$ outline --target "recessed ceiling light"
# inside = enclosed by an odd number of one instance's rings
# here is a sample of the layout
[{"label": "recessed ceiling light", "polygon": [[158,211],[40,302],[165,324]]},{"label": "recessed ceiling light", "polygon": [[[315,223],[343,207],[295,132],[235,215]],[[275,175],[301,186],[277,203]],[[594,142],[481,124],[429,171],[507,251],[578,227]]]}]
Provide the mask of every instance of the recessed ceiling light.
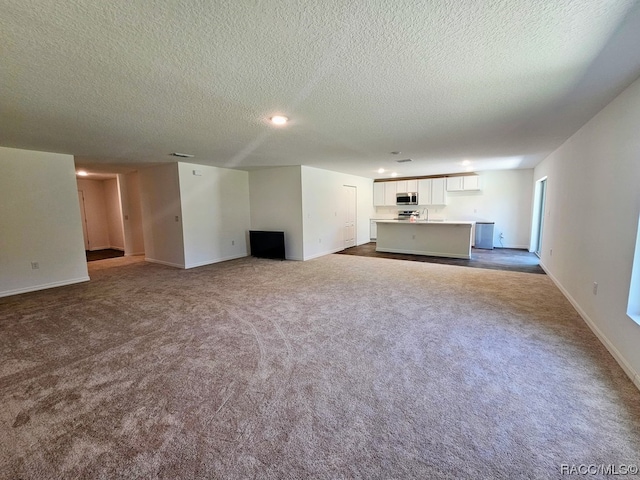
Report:
[{"label": "recessed ceiling light", "polygon": [[466,166],[471,164],[472,163],[468,160],[464,160],[462,163],[463,166]]},{"label": "recessed ceiling light", "polygon": [[382,174],[383,172],[384,174],[385,169],[383,168],[379,168],[378,171],[378,173]]},{"label": "recessed ceiling light", "polygon": [[394,172],[390,175],[393,177],[397,177],[398,175],[398,173],[396,172]]},{"label": "recessed ceiling light", "polygon": [[283,125],[287,123],[289,119],[285,116],[278,115],[271,117],[270,120],[274,125]]},{"label": "recessed ceiling light", "polygon": [[88,173],[85,171],[78,171],[77,174],[79,176],[88,176]]}]

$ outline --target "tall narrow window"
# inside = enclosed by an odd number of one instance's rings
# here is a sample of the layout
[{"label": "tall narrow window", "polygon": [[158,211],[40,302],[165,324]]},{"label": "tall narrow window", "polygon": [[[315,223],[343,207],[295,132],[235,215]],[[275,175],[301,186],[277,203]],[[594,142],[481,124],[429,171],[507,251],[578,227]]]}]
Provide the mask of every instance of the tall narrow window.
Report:
[{"label": "tall narrow window", "polygon": [[635,321],[640,324],[640,218],[639,221],[636,237],[635,250],[632,271],[628,303],[627,314]]}]

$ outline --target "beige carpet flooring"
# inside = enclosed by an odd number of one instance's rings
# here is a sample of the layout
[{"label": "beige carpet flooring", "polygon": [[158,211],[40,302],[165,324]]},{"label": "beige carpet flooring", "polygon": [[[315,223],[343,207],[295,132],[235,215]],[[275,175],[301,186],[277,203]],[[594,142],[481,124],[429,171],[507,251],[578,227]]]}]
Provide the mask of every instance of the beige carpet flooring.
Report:
[{"label": "beige carpet flooring", "polygon": [[640,464],[640,394],[547,276],[345,255],[330,255],[303,263],[246,258],[184,271],[127,257],[90,263],[91,282],[0,299],[0,479],[221,478],[428,479],[432,478],[481,479],[562,478],[563,465]]}]

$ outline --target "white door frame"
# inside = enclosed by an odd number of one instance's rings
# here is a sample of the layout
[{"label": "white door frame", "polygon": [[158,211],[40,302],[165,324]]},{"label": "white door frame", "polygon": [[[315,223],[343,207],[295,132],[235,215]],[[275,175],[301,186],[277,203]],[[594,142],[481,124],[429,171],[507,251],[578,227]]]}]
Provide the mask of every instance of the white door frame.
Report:
[{"label": "white door frame", "polygon": [[78,190],[78,197],[80,208],[82,228],[83,232],[84,245],[86,251],[90,250],[90,241],[88,233],[85,204],[84,201],[84,194],[83,190]]},{"label": "white door frame", "polygon": [[546,204],[547,180],[547,176],[545,176],[536,181],[535,188],[533,209],[530,248],[529,250],[535,253],[539,257],[542,255],[542,246]]}]

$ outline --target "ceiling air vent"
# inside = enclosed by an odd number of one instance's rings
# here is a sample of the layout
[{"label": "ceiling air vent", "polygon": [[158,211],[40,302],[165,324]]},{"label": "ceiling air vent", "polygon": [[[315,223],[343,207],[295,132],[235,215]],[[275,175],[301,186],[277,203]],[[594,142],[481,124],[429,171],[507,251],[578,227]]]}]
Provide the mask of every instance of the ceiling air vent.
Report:
[{"label": "ceiling air vent", "polygon": [[413,160],[411,159],[400,159],[402,160],[397,160],[397,163],[403,163],[410,162]]},{"label": "ceiling air vent", "polygon": [[170,154],[172,156],[183,158],[193,158],[194,156],[195,155],[180,153],[175,152]]}]

